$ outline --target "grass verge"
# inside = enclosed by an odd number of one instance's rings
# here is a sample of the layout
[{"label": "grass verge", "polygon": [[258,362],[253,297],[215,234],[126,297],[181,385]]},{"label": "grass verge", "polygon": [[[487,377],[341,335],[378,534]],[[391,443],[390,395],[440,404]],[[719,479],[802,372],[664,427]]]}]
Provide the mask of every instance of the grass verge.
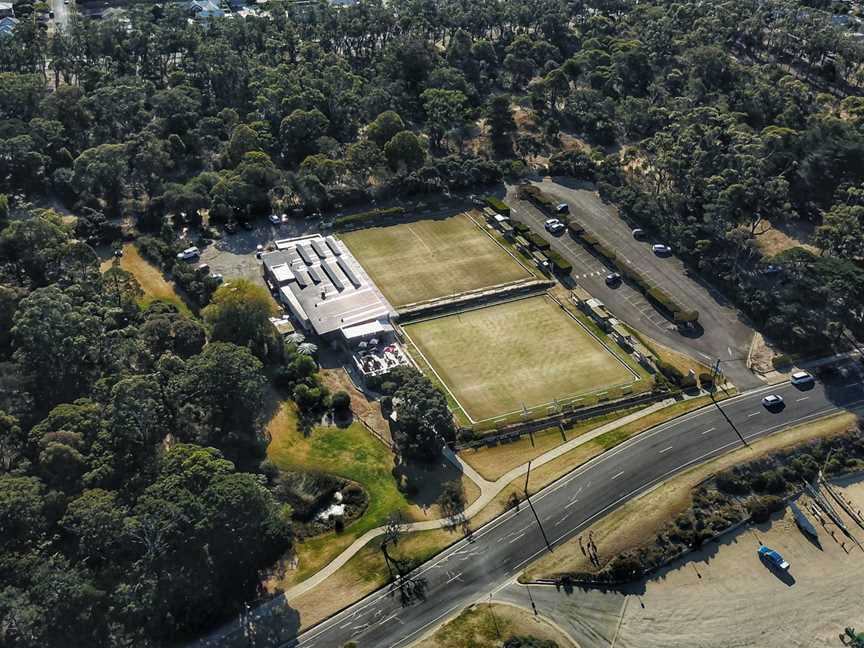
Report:
[{"label": "grass verge", "polygon": [[514,636],[531,636],[541,640],[552,641],[560,648],[570,648],[576,645],[566,634],[541,617],[533,615],[529,610],[509,604],[494,603],[490,605],[485,604],[473,606],[465,610],[457,617],[444,625],[431,635],[414,644],[415,648],[498,648],[505,641]]},{"label": "grass verge", "polygon": [[[810,439],[831,437],[845,432],[857,420],[853,414],[842,413],[813,422],[797,426],[751,443],[750,447],[744,447],[673,477],[649,492],[628,502],[584,531],[582,535],[591,534],[598,547],[601,565],[618,554],[653,540],[666,524],[690,505],[692,489],[707,477],[739,463],[748,462],[779,450],[797,445]],[[530,565],[521,578],[528,581],[540,578],[553,578],[559,573],[597,571],[579,549],[578,540],[574,538],[556,548],[554,554],[545,555]]]}]

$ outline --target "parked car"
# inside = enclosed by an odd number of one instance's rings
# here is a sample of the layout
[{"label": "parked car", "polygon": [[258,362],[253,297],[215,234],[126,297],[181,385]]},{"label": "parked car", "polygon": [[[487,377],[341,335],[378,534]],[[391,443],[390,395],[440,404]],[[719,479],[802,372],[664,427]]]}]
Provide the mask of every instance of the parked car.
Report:
[{"label": "parked car", "polygon": [[544,225],[545,229],[551,233],[557,233],[561,231],[567,227],[559,219],[551,218],[545,220]]},{"label": "parked car", "polygon": [[790,564],[783,558],[781,554],[776,551],[771,549],[764,545],[760,545],[758,552],[759,557],[765,560],[775,567],[784,571],[788,571]]},{"label": "parked car", "polygon": [[279,215],[277,214],[270,214],[268,217],[269,221],[274,225],[278,225],[281,224],[281,219]]},{"label": "parked car", "polygon": [[769,394],[762,399],[762,405],[769,409],[781,406],[784,402],[782,396],[775,394]]},{"label": "parked car", "polygon": [[216,281],[220,283],[224,280],[224,276],[221,273],[211,274],[211,278]]},{"label": "parked car", "polygon": [[202,263],[197,266],[196,271],[201,273],[208,274],[209,274],[210,270],[210,266],[206,263]]},{"label": "parked car", "polygon": [[671,248],[664,244],[655,244],[651,247],[653,252],[658,255],[666,255],[671,253]]},{"label": "parked car", "polygon": [[621,283],[622,279],[621,275],[617,272],[613,272],[606,276],[606,281],[607,285],[611,286],[615,286]]},{"label": "parked car", "polygon": [[124,253],[122,248],[118,248],[113,251],[113,256],[117,258],[121,258],[122,257]]},{"label": "parked car", "polygon": [[260,259],[264,251],[264,247],[261,243],[256,246],[256,258]]},{"label": "parked car", "polygon": [[805,371],[798,371],[791,374],[790,383],[794,385],[808,385],[814,383],[815,381],[814,377],[809,373]]},{"label": "parked car", "polygon": [[632,230],[632,234],[635,239],[640,240],[644,240],[646,237],[645,231],[641,228],[636,228]]},{"label": "parked car", "polygon": [[177,259],[184,260],[191,260],[196,258],[200,256],[200,252],[198,248],[194,246],[188,248],[177,254]]},{"label": "parked car", "polygon": [[559,203],[556,208],[556,212],[559,214],[569,214],[569,205],[566,203]]},{"label": "parked car", "polygon": [[281,216],[281,223],[283,224],[288,223],[289,219],[289,217],[287,213],[282,213]]}]

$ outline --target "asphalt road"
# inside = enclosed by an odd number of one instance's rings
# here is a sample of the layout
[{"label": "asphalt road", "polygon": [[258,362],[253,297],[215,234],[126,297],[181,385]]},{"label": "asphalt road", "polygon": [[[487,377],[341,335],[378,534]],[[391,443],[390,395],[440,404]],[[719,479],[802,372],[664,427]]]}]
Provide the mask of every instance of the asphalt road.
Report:
[{"label": "asphalt road", "polygon": [[718,359],[723,361],[722,368],[729,379],[742,390],[761,386],[763,382],[746,367],[746,359],[754,331],[742,319],[736,309],[715,290],[687,275],[683,263],[674,256],[660,258],[652,253],[651,244],[658,241],[638,241],[633,238],[631,227],[619,216],[614,206],[602,204],[594,191],[577,184],[569,186],[546,180],[536,185],[570,206],[570,214],[577,218],[602,241],[681,302],[699,311],[702,330],[693,334],[683,334],[637,290],[626,282],[610,288],[605,281],[606,275],[613,271],[567,232],[555,237],[545,231],[543,223],[547,217],[531,203],[517,199],[515,187],[508,187],[508,201],[513,215],[552,243],[552,248],[574,265],[573,279],[595,297],[601,300],[615,316],[652,338],[709,365]]},{"label": "asphalt road", "polygon": [[[390,585],[298,636],[291,638],[300,620],[289,610],[282,610],[285,621],[278,633],[259,645],[311,648],[338,647],[351,640],[364,648],[407,646],[449,616],[512,582],[529,561],[560,543],[582,531],[596,519],[676,473],[738,447],[743,443],[713,405],[643,433],[593,460],[531,497],[533,509],[523,503],[518,510],[511,510],[414,571],[410,578],[418,595],[404,601],[397,590]],[[764,388],[724,401],[721,406],[746,440],[761,437],[794,424],[812,420],[841,409],[864,409],[864,384],[857,375],[855,381],[800,389],[788,384]],[[222,634],[220,639],[198,642],[199,646],[253,646],[239,629]],[[761,406],[761,398],[769,392],[784,396],[785,408],[772,413]]]},{"label": "asphalt road", "polygon": [[53,21],[56,28],[66,29],[68,25],[69,16],[74,4],[64,4],[64,0],[50,0],[49,6],[54,12],[54,17]]}]

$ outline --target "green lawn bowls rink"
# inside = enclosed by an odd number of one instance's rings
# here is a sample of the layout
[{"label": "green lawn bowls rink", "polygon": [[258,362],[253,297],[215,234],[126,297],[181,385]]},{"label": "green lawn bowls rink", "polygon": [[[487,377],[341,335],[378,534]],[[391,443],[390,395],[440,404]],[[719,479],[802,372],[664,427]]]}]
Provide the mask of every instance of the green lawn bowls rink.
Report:
[{"label": "green lawn bowls rink", "polygon": [[527,417],[570,405],[577,406],[589,394],[604,394],[615,388],[626,388],[640,380],[640,375],[624,362],[613,349],[549,297],[539,295],[413,322],[403,325],[404,334],[422,361],[431,370],[472,424],[523,413]]},{"label": "green lawn bowls rink", "polygon": [[534,278],[533,274],[510,252],[484,230],[485,225],[466,214],[458,214],[453,216],[420,220],[393,225],[366,228],[344,233],[340,237],[388,301],[397,309],[423,302],[440,299],[472,291],[513,284]]}]

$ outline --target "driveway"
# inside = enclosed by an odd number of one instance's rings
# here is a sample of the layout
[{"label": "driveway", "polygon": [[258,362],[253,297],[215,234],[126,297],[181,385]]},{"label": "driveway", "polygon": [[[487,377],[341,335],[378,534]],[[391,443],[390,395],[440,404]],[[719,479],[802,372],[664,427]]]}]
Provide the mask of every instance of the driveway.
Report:
[{"label": "driveway", "polygon": [[746,367],[746,360],[754,331],[744,320],[734,306],[714,289],[685,274],[684,264],[673,256],[662,258],[652,254],[650,241],[638,241],[633,238],[631,228],[619,215],[615,207],[603,203],[592,189],[576,185],[569,187],[548,179],[534,184],[570,207],[570,214],[578,219],[599,239],[682,303],[699,311],[702,330],[683,334],[637,290],[626,282],[612,288],[605,283],[605,276],[613,270],[567,233],[555,237],[545,231],[543,224],[547,217],[532,204],[516,198],[516,186],[507,186],[507,201],[514,217],[524,222],[534,231],[551,241],[552,248],[574,265],[573,279],[590,293],[602,301],[615,316],[657,341],[709,365],[719,359],[723,361],[721,366],[728,379],[743,390],[761,385],[762,381]]}]

